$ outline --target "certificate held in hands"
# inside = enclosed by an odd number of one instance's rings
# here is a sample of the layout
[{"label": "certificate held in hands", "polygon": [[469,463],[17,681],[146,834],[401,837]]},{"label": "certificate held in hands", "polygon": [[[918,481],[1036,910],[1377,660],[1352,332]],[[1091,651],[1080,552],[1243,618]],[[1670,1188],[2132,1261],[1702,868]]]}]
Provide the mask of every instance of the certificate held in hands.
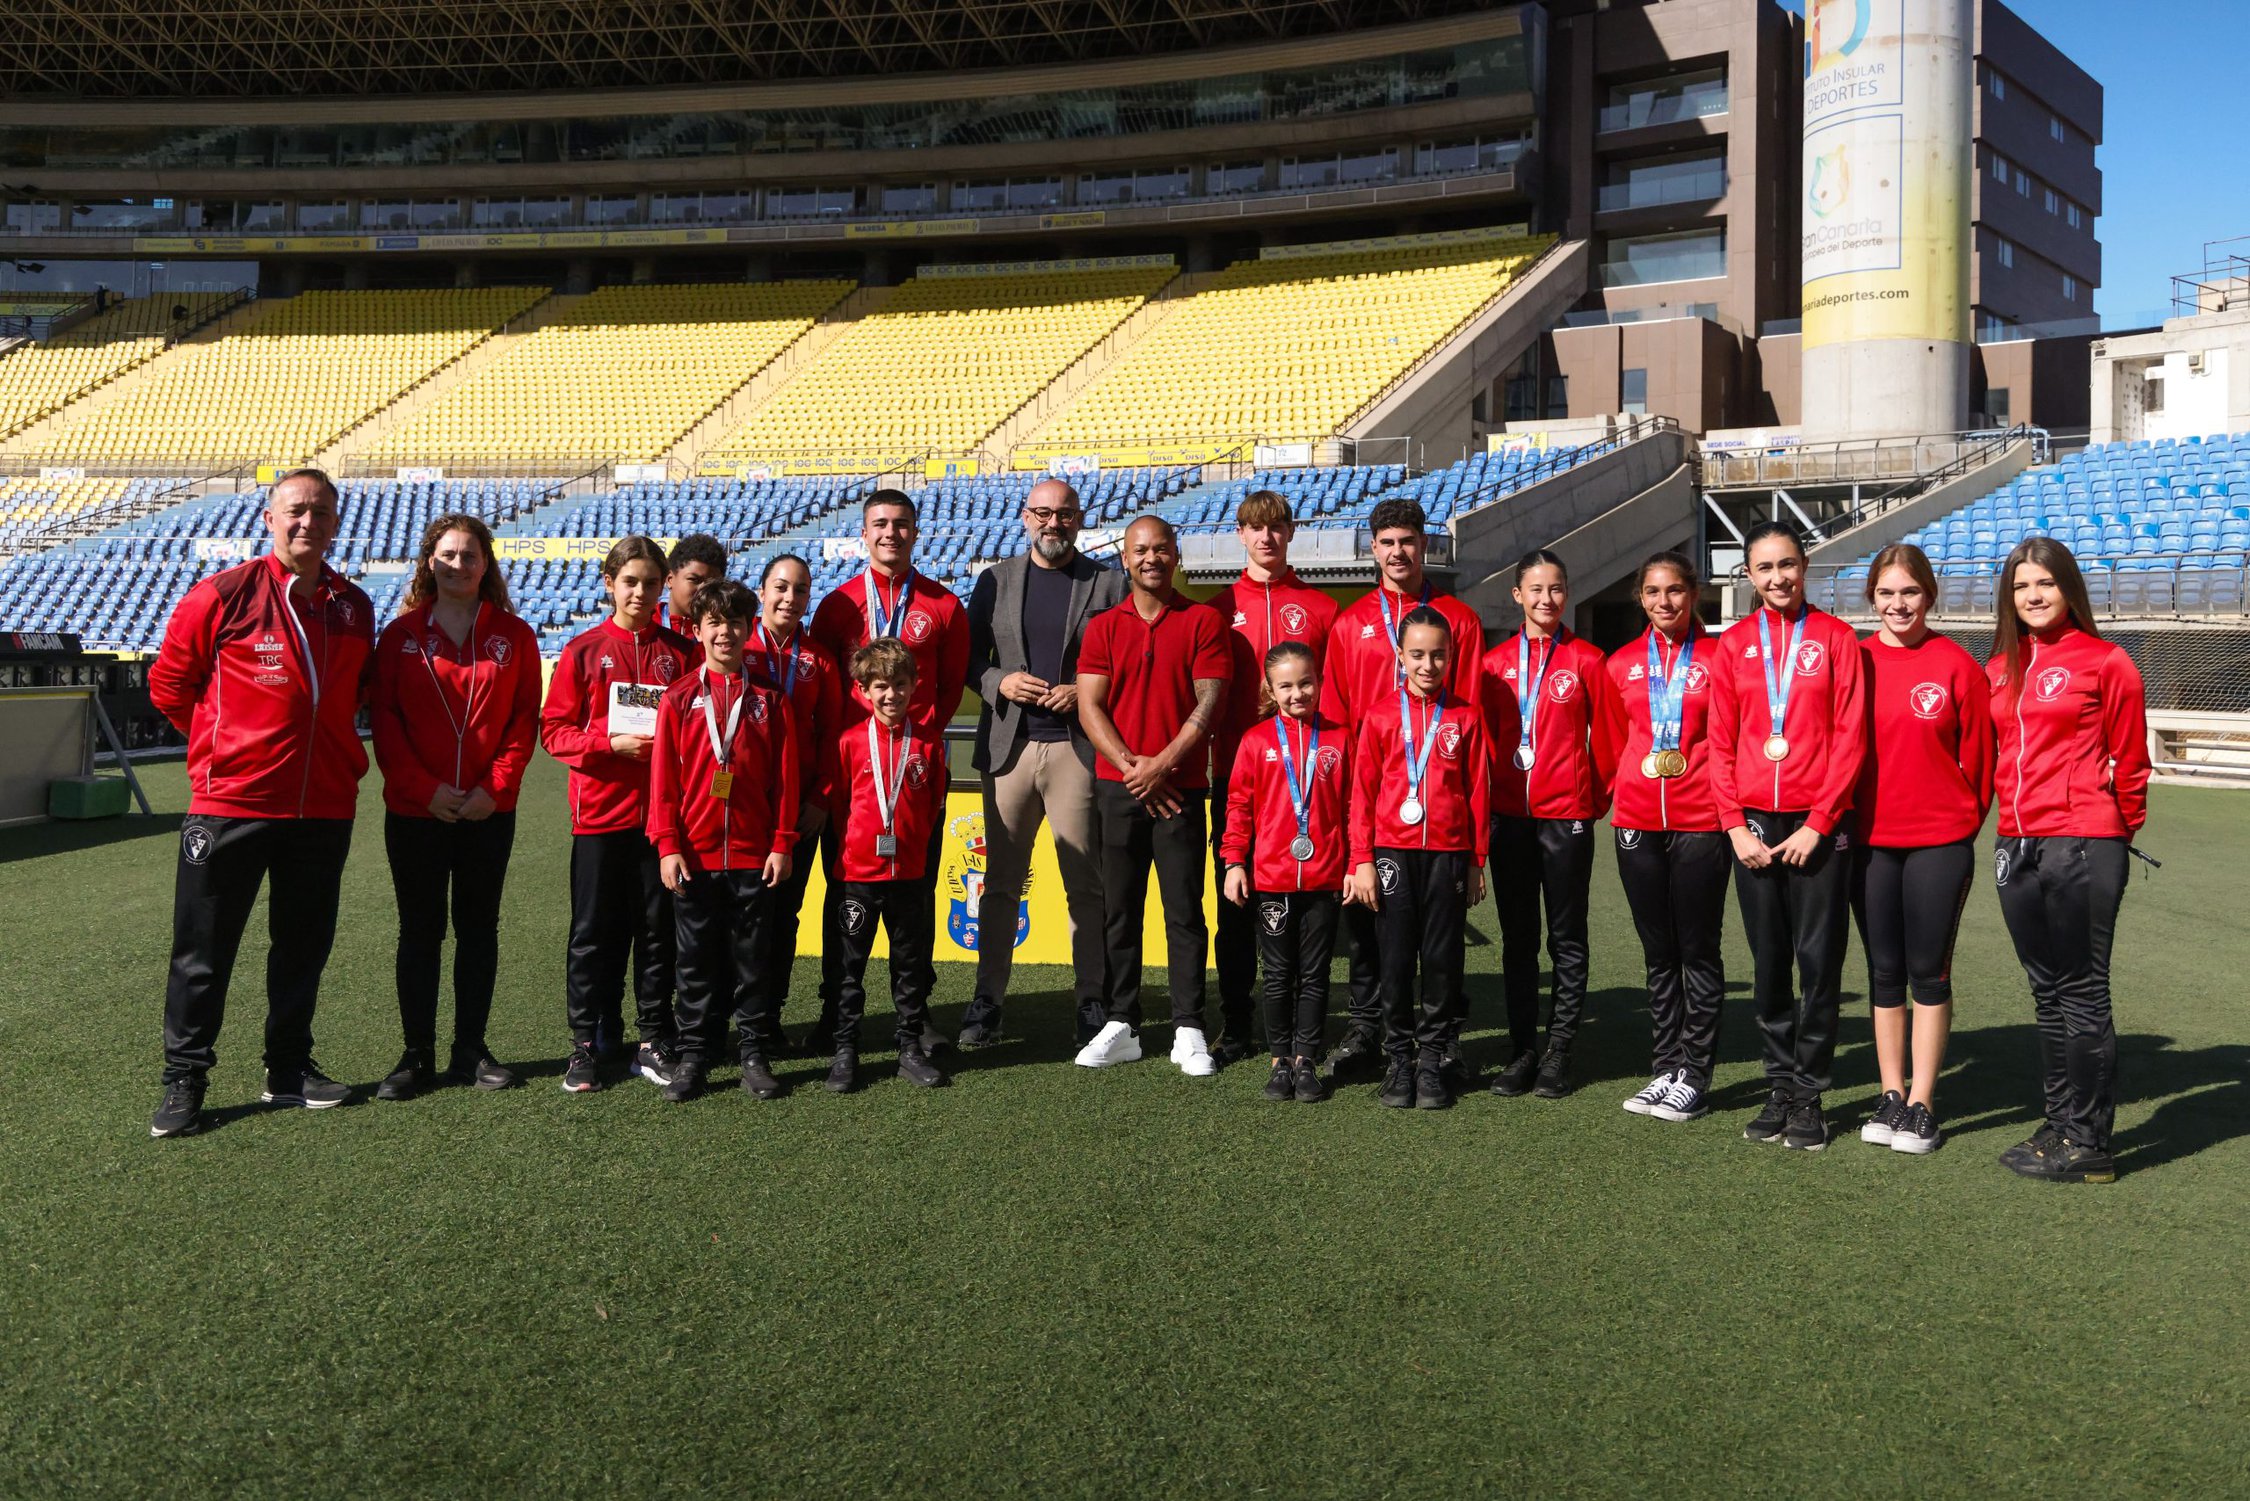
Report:
[{"label": "certificate held in hands", "polygon": [[657,685],[620,682],[611,682],[606,730],[611,737],[630,736],[652,739],[655,734],[659,706],[665,690]]}]

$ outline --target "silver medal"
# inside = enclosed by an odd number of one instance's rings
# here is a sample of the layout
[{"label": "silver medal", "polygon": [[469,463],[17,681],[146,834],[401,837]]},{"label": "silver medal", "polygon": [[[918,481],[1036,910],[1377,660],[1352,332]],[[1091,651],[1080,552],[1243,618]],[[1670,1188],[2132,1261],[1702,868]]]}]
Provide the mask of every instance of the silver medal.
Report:
[{"label": "silver medal", "polygon": [[1521,745],[1514,751],[1513,762],[1516,769],[1527,772],[1534,767],[1536,756],[1535,749],[1529,745]]},{"label": "silver medal", "polygon": [[894,835],[886,833],[875,836],[875,854],[881,858],[891,858],[897,855],[897,841]]},{"label": "silver medal", "polygon": [[1401,822],[1407,825],[1418,825],[1424,817],[1424,808],[1422,802],[1417,798],[1409,796],[1400,803],[1398,809],[1398,816]]},{"label": "silver medal", "polygon": [[1314,842],[1309,835],[1301,833],[1294,838],[1290,846],[1290,855],[1299,862],[1308,861],[1314,857],[1315,850]]}]

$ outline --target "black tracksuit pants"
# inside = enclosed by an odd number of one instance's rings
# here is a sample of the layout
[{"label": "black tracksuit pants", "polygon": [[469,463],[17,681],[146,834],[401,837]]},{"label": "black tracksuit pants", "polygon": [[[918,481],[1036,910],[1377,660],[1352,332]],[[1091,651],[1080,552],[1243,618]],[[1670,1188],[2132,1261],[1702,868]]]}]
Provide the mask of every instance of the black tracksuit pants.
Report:
[{"label": "black tracksuit pants", "polygon": [[1881,1009],[1904,1006],[1910,990],[1917,1005],[1945,1005],[1951,1002],[1950,968],[1961,917],[1973,877],[1973,839],[1929,847],[1858,847],[1853,862],[1852,902],[1868,967],[1870,1004]]},{"label": "black tracksuit pants", "polygon": [[384,827],[385,846],[399,917],[395,980],[405,1047],[434,1055],[442,952],[450,918],[455,945],[453,1051],[483,1055],[498,965],[500,908],[515,832],[515,812],[493,812],[483,820],[450,822],[386,812]]},{"label": "black tracksuit pants", "polygon": [[1492,818],[1490,870],[1500,932],[1506,1015],[1513,1050],[1519,1054],[1537,1047],[1541,908],[1544,903],[1546,945],[1555,980],[1547,1046],[1567,1053],[1574,1039],[1587,991],[1589,966],[1588,913],[1594,839],[1591,820],[1500,816]]},{"label": "black tracksuit pants", "polygon": [[857,1045],[866,1005],[865,974],[879,926],[889,934],[891,990],[896,1016],[895,1043],[901,1051],[920,1048],[929,1019],[929,1000],[934,988],[934,910],[929,889],[921,880],[840,883],[840,920],[836,931],[841,969],[835,1043],[839,1049]]},{"label": "black tracksuit pants", "polygon": [[204,1077],[212,1066],[238,949],[260,886],[270,878],[264,1062],[270,1072],[305,1066],[313,1051],[312,1021],[321,977],[333,943],[339,910],[341,878],[352,836],[351,820],[258,819],[191,814],[183,823],[176,876],[173,949],[167,981],[164,1020],[165,1082]]},{"label": "black tracksuit pants", "polygon": [[1097,781],[1095,790],[1098,845],[1104,891],[1104,935],[1107,954],[1107,1018],[1139,1028],[1144,913],[1148,880],[1153,867],[1164,914],[1172,1020],[1176,1027],[1204,1028],[1208,940],[1203,903],[1206,866],[1205,795],[1200,791],[1180,792],[1181,810],[1170,818],[1157,818],[1119,782]]},{"label": "black tracksuit pants", "polygon": [[[1254,892],[1247,908],[1235,908],[1254,924],[1263,982],[1264,1023],[1272,1058],[1319,1058],[1330,989],[1330,966],[1341,907],[1339,894],[1332,890],[1310,891]],[[1222,900],[1221,912],[1235,906]],[[1220,941],[1222,955],[1226,941],[1222,930]]]},{"label": "black tracksuit pants", "polygon": [[1385,1052],[1394,1060],[1420,1057],[1433,1062],[1450,1048],[1460,1025],[1463,989],[1467,880],[1474,858],[1468,851],[1376,848],[1375,853]]},{"label": "black tracksuit pants", "polygon": [[1997,888],[2003,915],[2032,991],[2041,1044],[2045,1119],[2077,1145],[2108,1150],[2114,1119],[2117,1046],[2112,1014],[2109,971],[2116,919],[2121,905],[2129,859],[2125,839],[2064,836],[2001,838],[1995,856]]},{"label": "black tracksuit pants", "polygon": [[1700,1089],[1708,1089],[1712,1077],[1725,984],[1721,929],[1729,873],[1736,865],[1727,835],[1719,832],[1667,832],[1614,829],[1619,873],[1643,951],[1653,1033],[1653,1075],[1682,1071]]},{"label": "black tracksuit pants", "polygon": [[[1736,889],[1754,965],[1753,988],[1759,1010],[1768,1083],[1798,1102],[1809,1102],[1828,1088],[1838,1029],[1842,964],[1849,933],[1850,846],[1847,823],[1819,842],[1805,866],[1793,868],[1776,860],[1760,871],[1736,864]],[[1778,846],[1806,821],[1802,811],[1745,810],[1749,830],[1768,846]]]},{"label": "black tracksuit pants", "polygon": [[746,1058],[756,1053],[756,1024],[767,997],[765,965],[769,948],[765,925],[770,893],[759,867],[696,873],[673,900],[676,928],[678,979],[677,1029],[682,1055],[708,1062],[723,1051],[728,1020],[732,1016],[738,1030],[738,1045]]},{"label": "black tracksuit pants", "polygon": [[[1254,1013],[1262,993],[1257,984],[1260,957],[1264,947],[1251,907],[1239,906],[1222,898],[1216,904],[1213,963],[1217,971],[1222,1035],[1249,1046],[1253,1040]],[[1209,806],[1212,870],[1221,869],[1217,852],[1226,832],[1226,798],[1223,790],[1214,790]]]},{"label": "black tracksuit pants", "polygon": [[1384,1032],[1384,1012],[1380,947],[1383,928],[1378,913],[1356,904],[1343,909],[1342,926],[1348,945],[1347,998],[1347,1033],[1360,1035],[1373,1044]]},{"label": "black tracksuit pants", "polygon": [[632,960],[639,1038],[644,1042],[669,1041],[675,1034],[672,1000],[677,945],[672,894],[661,884],[658,852],[641,831],[573,835],[570,869],[572,909],[567,965],[567,1017],[576,1042],[593,1042],[602,1023],[622,1042],[621,1006],[628,954]]},{"label": "black tracksuit pants", "polygon": [[767,948],[763,969],[766,994],[756,1021],[755,1034],[767,1057],[780,1057],[788,1048],[782,1028],[783,1013],[792,983],[798,948],[801,913],[814,865],[821,857],[824,832],[801,836],[794,847],[791,875],[782,885],[769,889],[765,925]]},{"label": "black tracksuit pants", "polygon": [[[824,823],[820,846],[827,875],[823,909],[823,946],[820,988],[820,1030],[833,1032],[842,977],[841,956],[835,943],[829,941],[838,930],[843,882],[836,877],[839,849],[834,818]],[[933,944],[937,885],[941,875],[945,819],[934,820],[927,842],[924,874],[917,883],[932,906]]]}]

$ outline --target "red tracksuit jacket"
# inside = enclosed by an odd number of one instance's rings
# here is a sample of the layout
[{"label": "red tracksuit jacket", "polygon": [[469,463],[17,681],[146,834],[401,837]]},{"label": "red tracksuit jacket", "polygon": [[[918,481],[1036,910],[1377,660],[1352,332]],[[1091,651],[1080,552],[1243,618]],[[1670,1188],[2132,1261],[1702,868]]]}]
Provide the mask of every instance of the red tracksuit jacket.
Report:
[{"label": "red tracksuit jacket", "polygon": [[[310,604],[298,605],[287,593],[292,574],[270,554],[199,581],[176,606],[147,681],[152,702],[189,740],[190,814],[247,818],[351,819],[356,813],[358,785],[369,763],[355,724],[372,684],[374,610],[367,594],[324,565]],[[307,649],[315,672],[308,679]]]},{"label": "red tracksuit jacket", "polygon": [[[1353,750],[1354,789],[1350,807],[1350,857],[1354,866],[1372,861],[1377,848],[1471,851],[1478,866],[1486,863],[1489,842],[1490,800],[1489,752],[1477,702],[1456,703],[1448,696],[1420,792],[1425,814],[1419,825],[1403,824],[1396,812],[1407,791],[1406,752],[1402,739],[1400,704],[1395,693],[1376,701],[1360,720]],[[1435,705],[1410,695],[1408,706],[1417,753]]]},{"label": "red tracksuit jacket", "polygon": [[[1351,733],[1343,724],[1317,716],[1310,723],[1273,717],[1258,723],[1240,742],[1227,787],[1227,821],[1220,849],[1222,866],[1247,864],[1252,888],[1258,892],[1340,891],[1350,849]],[[1300,862],[1289,853],[1299,829],[1278,735],[1288,733],[1298,777],[1306,780],[1311,765],[1307,829],[1316,846],[1313,859]],[[1310,735],[1316,729],[1320,737],[1316,760],[1311,758]]]},{"label": "red tracksuit jacket", "polygon": [[428,604],[390,622],[376,642],[372,718],[375,758],[383,773],[385,808],[402,816],[430,818],[429,800],[441,784],[468,790],[483,787],[500,812],[513,811],[536,741],[540,711],[541,665],[536,634],[519,616],[488,604],[481,605],[466,645],[459,648],[432,620]]},{"label": "red tracksuit jacket", "polygon": [[[722,675],[699,669],[674,684],[663,696],[651,758],[647,834],[661,856],[684,855],[692,872],[756,870],[770,854],[793,852],[800,792],[795,733],[788,706],[776,691],[737,675]],[[737,725],[726,762],[733,781],[725,799],[712,796],[713,777],[718,770],[703,710],[705,695],[723,736],[734,704],[745,691],[749,696]]]},{"label": "red tracksuit jacket", "polygon": [[[1323,668],[1322,715],[1346,724],[1359,724],[1374,706],[1388,700],[1395,707],[1398,674],[1397,655],[1385,628],[1379,593],[1389,591],[1393,623],[1421,602],[1420,597],[1400,595],[1384,584],[1338,612],[1331,630]],[[1483,629],[1474,611],[1455,597],[1431,592],[1427,602],[1446,616],[1454,629],[1446,688],[1449,702],[1472,706],[1479,704]]]},{"label": "red tracksuit jacket", "polygon": [[[917,659],[917,680],[909,711],[917,727],[941,733],[957,711],[966,686],[970,647],[969,626],[965,610],[953,594],[917,571],[912,575],[911,596],[898,636]],[[823,597],[809,625],[813,638],[832,655],[847,680],[853,654],[872,639],[866,597],[868,572],[864,570]],[[840,729],[869,717],[871,709],[854,684],[843,695]],[[885,583],[878,603],[895,610],[896,593]]]},{"label": "red tracksuit jacket", "polygon": [[1647,666],[1649,638],[1657,638],[1661,668],[1667,679],[1675,672],[1680,649],[1653,627],[1608,657],[1604,669],[1612,688],[1594,728],[1593,757],[1610,771],[1613,827],[1648,832],[1715,832],[1721,828],[1709,774],[1713,751],[1709,730],[1714,674],[1711,664],[1719,639],[1693,625],[1693,654],[1682,696],[1681,750],[1688,760],[1688,770],[1678,778],[1650,778],[1642,770],[1642,761],[1654,749]]},{"label": "red tracksuit jacket", "polygon": [[646,627],[636,636],[609,619],[589,628],[566,646],[553,671],[541,720],[541,739],[549,754],[570,768],[568,791],[574,834],[600,834],[642,829],[647,824],[650,763],[613,753],[607,728],[611,683],[641,683],[665,690],[692,671],[701,654],[687,639],[661,627]]},{"label": "red tracksuit jacket", "polygon": [[875,724],[878,744],[889,772],[896,776],[903,756],[905,776],[893,808],[894,855],[879,855],[876,842],[883,830],[875,782],[877,770],[867,741],[872,716],[830,738],[825,757],[839,823],[838,880],[861,882],[911,881],[924,877],[929,833],[945,814],[949,768],[941,737],[908,721],[900,733]]},{"label": "red tracksuit jacket", "polygon": [[1997,735],[1997,798],[2002,836],[2132,837],[2147,817],[2146,791],[2151,767],[2147,738],[2144,685],[2136,667],[2121,647],[2068,625],[2045,636],[2027,635],[2023,692],[2015,693],[2008,682],[2009,664],[1998,657],[1987,664],[1991,712]]},{"label": "red tracksuit jacket", "polygon": [[1758,622],[1763,615],[1771,628],[1777,677],[1791,632],[1788,622],[1764,605],[1722,633],[1713,655],[1711,780],[1722,829],[1743,826],[1747,807],[1780,812],[1802,811],[1818,835],[1828,835],[1851,809],[1867,732],[1857,633],[1838,618],[1807,605],[1784,726],[1790,753],[1781,761],[1768,760],[1761,749],[1772,731]]},{"label": "red tracksuit jacket", "polygon": [[1247,571],[1206,600],[1229,627],[1227,642],[1234,667],[1220,721],[1211,742],[1213,787],[1229,787],[1236,746],[1264,716],[1260,710],[1265,654],[1278,641],[1300,641],[1310,647],[1317,667],[1322,663],[1339,604],[1331,595],[1302,583],[1292,569],[1272,581],[1253,580]]},{"label": "red tracksuit jacket", "polygon": [[1518,682],[1520,632],[1484,654],[1482,680],[1483,710],[1493,767],[1492,811],[1497,815],[1551,819],[1599,819],[1610,805],[1613,764],[1592,755],[1592,731],[1613,691],[1602,652],[1566,629],[1549,641],[1532,641],[1529,659],[1531,679],[1541,680],[1543,654],[1551,647],[1533,720],[1535,763],[1528,773],[1517,768],[1513,760],[1521,742],[1521,708],[1518,695],[1529,686]]},{"label": "red tracksuit jacket", "polygon": [[827,809],[830,804],[827,748],[841,728],[844,695],[842,673],[833,656],[809,636],[809,630],[800,625],[788,650],[771,647],[761,626],[755,627],[745,649],[745,665],[754,679],[781,692],[788,673],[790,655],[796,658],[796,678],[788,696],[798,740],[802,797]]},{"label": "red tracksuit jacket", "polygon": [[1994,735],[1989,702],[1991,689],[1976,661],[1959,645],[1933,631],[1912,648],[1891,647],[1872,634],[1860,644],[1871,727],[1854,799],[1859,838],[1869,846],[1921,848],[1969,839],[1978,832],[1991,805],[1994,782]]}]

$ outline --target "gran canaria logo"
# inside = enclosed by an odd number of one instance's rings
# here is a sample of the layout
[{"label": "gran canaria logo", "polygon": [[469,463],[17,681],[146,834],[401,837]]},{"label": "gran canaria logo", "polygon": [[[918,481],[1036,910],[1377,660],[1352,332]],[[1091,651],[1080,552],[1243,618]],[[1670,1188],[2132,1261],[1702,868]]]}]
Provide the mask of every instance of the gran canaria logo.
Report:
[{"label": "gran canaria logo", "polygon": [[1845,146],[1839,145],[1832,150],[1813,157],[1807,192],[1807,206],[1816,217],[1826,219],[1844,207],[1848,201],[1850,190],[1850,170]]}]

